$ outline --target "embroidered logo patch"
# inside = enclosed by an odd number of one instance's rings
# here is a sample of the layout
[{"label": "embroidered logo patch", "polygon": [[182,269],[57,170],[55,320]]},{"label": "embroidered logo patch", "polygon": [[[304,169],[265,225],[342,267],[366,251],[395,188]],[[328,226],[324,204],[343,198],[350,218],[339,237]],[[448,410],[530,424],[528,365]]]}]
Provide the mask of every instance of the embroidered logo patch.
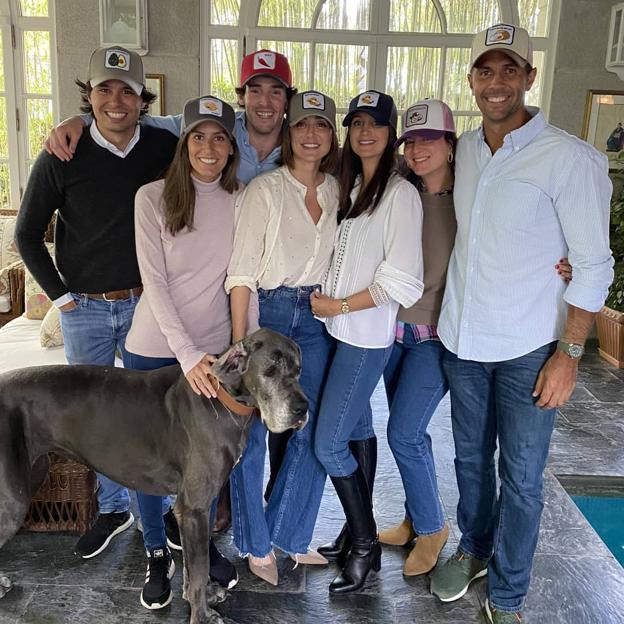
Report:
[{"label": "embroidered logo patch", "polygon": [[274,52],[264,51],[259,51],[253,58],[253,70],[269,69],[271,70],[275,69],[276,59]]},{"label": "embroidered logo patch", "polygon": [[199,115],[213,115],[218,117],[222,117],[222,102],[214,98],[208,97],[199,99]]},{"label": "embroidered logo patch", "polygon": [[411,127],[425,124],[427,121],[428,109],[428,105],[424,104],[425,105],[420,105],[414,106],[408,109],[406,113],[406,120],[405,129],[411,128]]},{"label": "embroidered logo patch", "polygon": [[164,550],[162,549],[155,549],[153,552],[153,557],[155,558],[159,558],[164,556]]},{"label": "embroidered logo patch", "polygon": [[357,107],[376,107],[380,96],[380,94],[375,92],[366,92],[361,94],[357,102]]},{"label": "embroidered logo patch", "polygon": [[120,69],[128,72],[130,68],[130,57],[128,53],[124,51],[115,49],[110,49],[106,51],[105,60],[105,67],[108,68]]},{"label": "embroidered logo patch", "polygon": [[323,95],[319,93],[315,92],[308,92],[303,95],[303,109],[310,109],[325,110],[325,99]]},{"label": "embroidered logo patch", "polygon": [[514,39],[515,29],[513,26],[507,25],[498,25],[487,29],[485,45],[487,46],[496,44],[498,45],[502,44],[511,45]]}]

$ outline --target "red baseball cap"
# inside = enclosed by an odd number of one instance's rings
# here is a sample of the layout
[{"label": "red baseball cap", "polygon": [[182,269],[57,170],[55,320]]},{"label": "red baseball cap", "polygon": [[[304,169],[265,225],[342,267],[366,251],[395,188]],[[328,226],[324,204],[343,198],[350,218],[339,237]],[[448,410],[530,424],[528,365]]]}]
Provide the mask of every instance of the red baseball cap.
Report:
[{"label": "red baseball cap", "polygon": [[274,78],[282,83],[286,88],[292,88],[292,73],[286,56],[270,50],[263,49],[245,56],[242,61],[239,87],[243,87],[249,80],[256,76],[266,76]]}]

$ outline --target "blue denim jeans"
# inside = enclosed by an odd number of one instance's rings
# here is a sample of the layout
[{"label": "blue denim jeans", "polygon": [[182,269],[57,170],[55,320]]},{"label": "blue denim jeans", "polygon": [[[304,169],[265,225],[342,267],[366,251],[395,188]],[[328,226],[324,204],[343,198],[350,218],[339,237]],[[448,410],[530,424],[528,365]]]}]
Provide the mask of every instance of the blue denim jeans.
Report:
[{"label": "blue denim jeans", "polygon": [[[67,312],[61,312],[60,317],[65,354],[69,364],[85,364],[107,366],[114,366],[116,350],[120,351],[125,367],[127,360],[127,353],[124,345],[126,336],[130,328],[138,297],[112,301],[90,299],[81,294],[72,293],[77,307]],[[128,490],[98,472],[99,489],[98,494],[99,513],[124,512],[129,509],[130,500]]]},{"label": "blue denim jeans", "polygon": [[[143,529],[143,537],[144,545],[147,551],[165,547],[167,543],[163,515],[168,512],[172,505],[170,497],[166,496],[149,495],[136,491],[137,498]],[[126,368],[143,371],[147,371],[173,365],[178,363],[177,359],[164,357],[149,357],[127,352]]]},{"label": "blue denim jeans", "polygon": [[320,407],[315,442],[315,453],[328,474],[333,477],[343,477],[351,475],[356,471],[358,464],[349,447],[349,441],[353,439],[365,439],[375,436],[371,420],[370,398],[382,374],[393,347],[373,349],[362,348],[338,341],[329,371]]},{"label": "blue denim jeans", "polygon": [[445,349],[441,342],[433,340],[417,343],[412,331],[405,331],[403,343],[395,342],[390,359],[384,371],[384,378],[390,409],[387,431],[388,441],[401,475],[406,498],[406,515],[418,535],[426,535],[438,532],[444,527],[445,519],[439,496],[431,438],[427,432],[427,428],[433,414],[448,388],[442,365]]},{"label": "blue denim jeans", "polygon": [[[451,391],[452,421],[456,455],[455,465],[460,497],[457,515],[459,527],[462,533],[459,547],[463,552],[482,559],[491,557],[488,569],[488,593],[492,606],[503,611],[516,611],[521,609],[528,589],[533,558],[537,542],[543,505],[543,475],[554,425],[556,409],[538,409],[532,396],[538,373],[557,347],[554,341],[522,357],[506,361],[489,363],[461,360],[447,350],[444,359],[444,367]],[[494,457],[498,439],[500,490],[497,498]]]},{"label": "blue denim jeans", "polygon": [[246,448],[230,477],[234,541],[241,555],[266,556],[274,546],[290,554],[305,554],[310,544],[327,475],[313,453],[313,443],[319,403],[333,344],[322,323],[314,318],[308,301],[314,286],[296,288],[280,287],[269,291],[259,290],[260,326],[272,329],[293,339],[301,349],[302,365],[300,384],[308,400],[308,424],[300,431],[293,433],[288,442],[287,448],[265,511],[263,507],[263,480],[267,430],[258,418],[252,423]]}]

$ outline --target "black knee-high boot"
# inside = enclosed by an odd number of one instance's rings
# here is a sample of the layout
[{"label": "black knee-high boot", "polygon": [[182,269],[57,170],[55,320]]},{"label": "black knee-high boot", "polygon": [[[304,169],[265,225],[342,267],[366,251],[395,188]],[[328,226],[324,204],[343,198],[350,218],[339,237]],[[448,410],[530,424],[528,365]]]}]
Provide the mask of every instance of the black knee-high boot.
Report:
[{"label": "black knee-high boot", "polygon": [[363,472],[359,466],[353,474],[346,477],[330,477],[333,483],[346,515],[351,541],[351,547],[340,575],[333,580],[329,587],[330,594],[343,594],[356,591],[362,587],[371,569],[376,571],[380,570],[381,548],[377,538],[377,530],[373,514],[371,500],[367,483]]},{"label": "black knee-high boot", "polygon": [[[377,462],[377,438],[373,437],[365,440],[353,440],[349,442],[349,447],[365,476],[369,491],[372,501],[372,495]],[[351,541],[347,524],[345,523],[336,539],[332,542],[318,548],[318,552],[330,561],[336,561],[342,566],[346,560],[348,554],[351,547]]]}]

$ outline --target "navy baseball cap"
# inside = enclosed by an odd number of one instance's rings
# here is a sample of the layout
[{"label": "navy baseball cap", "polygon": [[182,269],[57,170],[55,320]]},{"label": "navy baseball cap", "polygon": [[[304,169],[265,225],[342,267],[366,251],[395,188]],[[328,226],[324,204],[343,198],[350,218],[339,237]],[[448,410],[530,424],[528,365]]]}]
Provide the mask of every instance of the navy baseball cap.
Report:
[{"label": "navy baseball cap", "polygon": [[392,127],[396,132],[398,116],[396,106],[392,97],[386,94],[373,90],[369,90],[358,95],[350,101],[348,113],[343,120],[342,125],[348,128],[354,115],[359,112],[365,113],[371,116],[380,124]]}]

